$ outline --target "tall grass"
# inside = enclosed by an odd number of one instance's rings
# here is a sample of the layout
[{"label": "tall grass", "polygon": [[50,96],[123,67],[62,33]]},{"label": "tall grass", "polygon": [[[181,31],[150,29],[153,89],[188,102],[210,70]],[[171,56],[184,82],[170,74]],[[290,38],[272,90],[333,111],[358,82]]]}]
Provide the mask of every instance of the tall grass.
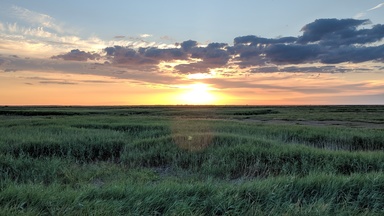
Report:
[{"label": "tall grass", "polygon": [[0,191],[0,203],[7,203],[1,211],[8,212],[38,213],[42,215],[86,214],[105,215],[109,214],[120,215],[128,214],[137,215],[173,215],[177,214],[186,215],[252,215],[259,214],[264,215],[299,214],[304,215],[373,214],[379,215],[383,213],[384,204],[384,197],[382,190],[384,176],[381,174],[353,175],[349,178],[319,174],[299,178],[295,177],[282,177],[259,181],[248,182],[240,185],[236,185],[224,182],[210,182],[180,183],[167,180],[162,182],[143,185],[122,182],[109,187],[83,186],[80,191],[78,188],[63,187],[57,184],[47,186],[26,184],[12,185]]},{"label": "tall grass", "polygon": [[[69,107],[46,107],[42,108],[0,107],[0,215],[188,215],[384,215],[384,132],[378,127],[352,128],[341,126],[317,126],[273,123],[273,118],[292,119],[303,118],[316,120],[340,116],[339,121],[361,121],[360,117],[356,119],[356,113],[366,116],[383,111],[382,107],[367,107],[132,107],[107,107],[103,108]],[[369,117],[366,122],[381,122],[380,118]],[[242,119],[260,119],[264,121],[242,121]]]}]

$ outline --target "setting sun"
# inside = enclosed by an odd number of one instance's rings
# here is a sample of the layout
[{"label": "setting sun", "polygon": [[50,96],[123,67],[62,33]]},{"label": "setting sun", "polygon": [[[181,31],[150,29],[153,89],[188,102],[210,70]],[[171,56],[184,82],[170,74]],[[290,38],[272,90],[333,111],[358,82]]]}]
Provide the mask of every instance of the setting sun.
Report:
[{"label": "setting sun", "polygon": [[202,83],[194,83],[196,84],[192,84],[185,87],[184,86],[185,90],[180,96],[180,100],[182,104],[202,105],[203,104],[214,104],[215,102],[218,98],[211,92],[209,92],[213,89],[209,87],[209,85]]}]

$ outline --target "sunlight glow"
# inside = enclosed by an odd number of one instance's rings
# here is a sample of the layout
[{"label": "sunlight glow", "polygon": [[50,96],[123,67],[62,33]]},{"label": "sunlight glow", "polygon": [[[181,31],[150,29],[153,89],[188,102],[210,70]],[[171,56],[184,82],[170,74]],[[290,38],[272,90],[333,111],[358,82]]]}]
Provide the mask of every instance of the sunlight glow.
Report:
[{"label": "sunlight glow", "polygon": [[219,99],[211,92],[209,92],[213,89],[209,87],[209,85],[202,83],[197,83],[182,87],[186,90],[180,95],[179,100],[182,104],[203,105],[210,104],[215,104],[215,102]]},{"label": "sunlight glow", "polygon": [[207,73],[197,73],[193,74],[188,74],[187,77],[189,79],[203,79],[212,78],[212,75]]}]

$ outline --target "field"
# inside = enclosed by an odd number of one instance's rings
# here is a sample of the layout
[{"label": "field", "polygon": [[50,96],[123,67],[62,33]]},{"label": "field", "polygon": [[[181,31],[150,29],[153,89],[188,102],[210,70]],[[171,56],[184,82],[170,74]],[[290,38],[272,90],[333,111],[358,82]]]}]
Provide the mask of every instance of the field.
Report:
[{"label": "field", "polygon": [[212,106],[144,106],[140,107],[0,107],[0,215],[323,215],[384,215],[384,106]]}]

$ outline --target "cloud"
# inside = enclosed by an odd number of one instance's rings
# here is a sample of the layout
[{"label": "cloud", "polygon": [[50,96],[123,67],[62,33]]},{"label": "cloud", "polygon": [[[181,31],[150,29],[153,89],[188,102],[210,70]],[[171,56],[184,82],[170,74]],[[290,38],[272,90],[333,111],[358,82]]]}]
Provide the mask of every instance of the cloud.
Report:
[{"label": "cloud", "polygon": [[[103,50],[107,53],[106,54],[107,58],[111,61],[112,64],[119,65],[125,65],[129,66],[138,65],[144,65],[146,64],[151,65],[155,65],[159,62],[156,60],[156,57],[152,58],[146,57],[141,53],[129,47],[115,46],[113,47],[108,47]],[[141,52],[145,52],[145,50]]]},{"label": "cloud", "polygon": [[191,54],[191,58],[200,59],[201,59],[203,63],[208,64],[214,66],[221,66],[226,65],[230,57],[228,52],[226,51],[228,50],[222,49],[222,48],[226,46],[226,44],[220,43],[211,43],[206,47],[195,47],[188,49],[188,53]]},{"label": "cloud", "polygon": [[366,16],[367,12],[371,12],[370,11],[378,9],[384,6],[384,3],[382,3],[378,4],[378,5],[367,10],[359,13],[354,16],[355,19],[359,19],[365,16]]},{"label": "cloud", "polygon": [[384,6],[384,3],[381,3],[376,6],[367,10],[367,11],[371,11],[377,9],[378,9]]},{"label": "cloud", "polygon": [[180,46],[181,46],[183,50],[188,51],[192,48],[197,46],[197,41],[189,40],[187,41],[185,41],[180,44]]},{"label": "cloud", "polygon": [[[140,48],[136,50],[129,47],[116,46],[112,47],[108,47],[104,49],[106,56],[112,64],[120,66],[148,65],[156,68],[160,62],[172,62],[178,60],[183,60],[190,63],[175,65],[175,70],[180,73],[194,73],[192,71],[207,72],[209,68],[216,68],[225,66],[230,58],[229,53],[224,48],[228,45],[224,43],[212,43],[205,47],[198,47],[196,41],[189,40],[181,43],[179,48],[165,48],[161,49],[156,47]],[[198,62],[191,60],[193,59],[199,59]]]},{"label": "cloud", "polygon": [[348,68],[340,67],[332,65],[312,66],[302,66],[296,65],[294,66],[282,66],[284,67],[271,66],[252,68],[252,73],[282,73],[280,72],[289,73],[343,73],[353,71],[368,71],[372,69],[364,68]]},{"label": "cloud", "polygon": [[113,37],[117,39],[121,39],[125,38],[125,36],[119,35]]},{"label": "cloud", "polygon": [[161,49],[153,47],[149,48],[144,48],[139,50],[144,57],[150,58],[157,61],[165,61],[178,60],[187,59],[187,57],[186,53],[181,50],[176,48],[166,49]]},{"label": "cloud", "polygon": [[366,13],[364,12],[359,12],[361,13],[357,13],[354,17],[356,19],[360,19],[366,15]]},{"label": "cloud", "polygon": [[251,71],[251,72],[256,73],[269,73],[278,72],[280,71],[279,67],[273,66],[266,66],[268,67],[263,67],[253,68]]},{"label": "cloud", "polygon": [[74,82],[60,81],[41,81],[38,83],[43,84],[53,84],[68,85],[74,85],[79,84]]},{"label": "cloud", "polygon": [[349,71],[350,71],[350,69],[342,68],[334,66],[328,65],[324,66],[315,66],[309,67],[303,66],[305,67],[295,66],[289,66],[281,68],[279,71],[284,72],[301,72],[320,73],[343,73]]},{"label": "cloud", "polygon": [[55,19],[48,15],[36,12],[17,6],[12,6],[12,10],[15,15],[20,19],[24,21],[29,23],[39,25],[37,26],[48,28],[53,30],[59,33],[63,33],[65,32],[64,28],[60,25],[56,23]]},{"label": "cloud", "polygon": [[145,38],[152,37],[152,35],[148,34],[141,34],[140,36],[141,38]]},{"label": "cloud", "polygon": [[[105,76],[104,79],[94,79],[90,80],[84,79],[78,79],[70,80],[64,79],[66,80],[61,79],[51,78],[35,76],[32,77],[24,77],[25,79],[33,81],[36,81],[41,84],[53,84],[70,85],[74,85],[82,83],[104,84],[109,84],[120,83],[122,82],[115,81],[105,80]],[[33,83],[29,82],[30,85],[33,85],[31,84]]]},{"label": "cloud", "polygon": [[363,62],[369,61],[371,60],[384,61],[384,45],[380,45],[382,46],[368,47],[357,47],[353,46],[347,47],[341,49],[337,49],[329,51],[327,54],[321,57],[321,62],[327,64],[334,64],[346,62],[358,63]]},{"label": "cloud", "polygon": [[[325,77],[321,79],[321,83],[317,81],[319,75],[311,77],[302,77],[306,75],[301,74],[294,76],[287,76],[279,74],[263,78],[263,76],[258,76],[253,79],[237,79],[213,78],[208,81],[215,88],[224,90],[229,89],[236,91],[240,89],[251,89],[254,91],[259,91],[271,93],[272,92],[277,93],[281,92],[285,94],[286,92],[297,93],[306,95],[315,94],[329,94],[333,96],[336,94],[348,95],[350,93],[354,93],[371,92],[369,93],[377,92],[382,93],[384,89],[384,85],[372,86],[370,81],[352,82],[344,82],[328,80]],[[291,84],[299,80],[303,81],[305,82],[299,82],[295,85]],[[326,87],[324,87],[324,82],[328,82]]]},{"label": "cloud", "polygon": [[315,44],[306,45],[288,44],[290,45],[280,44],[273,44],[275,45],[268,46],[265,50],[266,57],[273,63],[280,64],[298,64],[310,62],[314,62],[318,56],[324,52],[320,46]]},{"label": "cloud", "polygon": [[333,32],[327,34],[323,36],[322,40],[319,40],[319,44],[327,46],[337,46],[354,45],[367,44],[371,43],[378,42],[384,38],[384,25],[378,24],[369,29],[365,29],[355,30],[358,26],[342,28]]},{"label": "cloud", "polygon": [[[369,32],[362,32],[356,30],[358,26],[371,23],[369,20],[345,19],[318,19],[304,26],[301,30],[304,34],[298,39],[298,43],[305,44],[312,42],[317,42],[326,43],[332,41],[339,40],[335,43],[343,43],[339,41],[345,41],[351,38],[355,39],[356,43],[360,42],[355,38],[361,35],[358,34],[369,34]],[[350,42],[345,44],[351,44]]]},{"label": "cloud", "polygon": [[81,61],[94,60],[99,58],[101,56],[98,54],[82,51],[78,50],[80,49],[74,49],[76,50],[71,50],[71,51],[65,54],[54,56],[50,57],[53,59],[61,59],[69,61]]},{"label": "cloud", "polygon": [[[281,91],[286,92],[286,91],[293,92],[309,94],[330,93],[337,93],[342,92],[344,88],[360,87],[364,84],[345,85],[329,86],[327,89],[322,86],[318,86],[302,84],[297,86],[287,85],[283,83],[278,83],[280,84],[274,83],[275,84],[265,83],[254,82],[250,81],[238,80],[218,79],[216,78],[214,79],[210,79],[210,83],[216,88],[223,89],[243,89],[250,88],[255,90],[260,89],[266,90],[270,92],[274,91],[277,92]],[[276,81],[280,78],[275,78],[274,81]]]},{"label": "cloud", "polygon": [[81,82],[88,83],[92,83],[103,84],[107,84],[118,83],[120,82],[114,81],[99,80],[81,80]]},{"label": "cloud", "polygon": [[[134,83],[142,85],[164,85],[179,84],[181,81],[181,77],[173,74],[159,73],[146,65],[122,65],[121,67],[111,63],[106,63],[102,64],[88,61],[66,61],[61,59],[57,60],[33,58],[27,59],[23,58],[15,59],[8,56],[3,58],[7,61],[6,68],[15,69],[19,71],[16,78],[24,79],[25,82],[38,83],[41,81],[51,82],[46,84],[53,84],[52,82],[76,83],[81,84],[101,83],[103,82],[93,80],[101,80],[115,82],[125,82]],[[0,76],[7,76],[6,72],[1,74]],[[6,66],[0,66],[0,72],[4,71],[1,67],[5,67]]]},{"label": "cloud", "polygon": [[208,71],[208,69],[206,65],[199,63],[192,63],[188,64],[180,64],[174,67],[174,68],[178,73],[185,74],[203,73],[207,73]]},{"label": "cloud", "polygon": [[175,39],[167,35],[162,36],[160,38],[161,40],[170,41],[175,41]]},{"label": "cloud", "polygon": [[[344,63],[358,63],[371,61],[384,62],[383,52],[384,48],[382,41],[384,37],[384,25],[380,24],[372,25],[369,19],[319,19],[307,24],[301,29],[302,35],[294,37],[265,38],[253,35],[241,36],[234,38],[233,45],[217,42],[210,43],[206,45],[199,44],[196,40],[189,40],[177,43],[171,48],[166,46],[162,47],[158,44],[145,43],[109,46],[105,47],[98,53],[83,51],[76,49],[68,53],[54,56],[51,58],[76,61],[84,61],[98,59],[109,62],[112,66],[153,71],[161,71],[161,63],[166,70],[181,74],[206,73],[213,69],[222,70],[229,69],[236,73],[235,68],[252,73],[259,72],[276,72],[285,68],[285,72],[292,72],[296,69],[300,72],[338,72],[344,72],[349,71],[329,66]],[[289,68],[280,66],[302,64],[323,64],[322,66],[308,67],[293,67]]]},{"label": "cloud", "polygon": [[207,49],[222,49],[228,46],[228,44],[226,43],[210,43],[207,45]]},{"label": "cloud", "polygon": [[[130,46],[136,49],[140,47],[158,46],[162,45],[162,47],[174,47],[174,45],[167,45],[144,41],[142,37],[130,38],[118,35],[115,39],[105,41],[95,36],[87,38],[82,38],[77,35],[77,31],[59,22],[54,18],[46,14],[33,11],[17,6],[7,6],[5,15],[8,23],[0,22],[0,48],[1,52],[12,53],[22,53],[25,55],[36,55],[43,57],[55,55],[74,49],[84,50],[86,52],[99,52],[106,47],[118,45],[121,46]],[[145,34],[141,36],[148,37],[149,35]]]},{"label": "cloud", "polygon": [[96,37],[92,37],[85,39],[72,35],[60,35],[41,27],[23,27],[16,23],[8,23],[5,27],[4,33],[0,35],[0,49],[11,54],[17,53],[18,54],[23,53],[23,55],[32,54],[40,56],[54,55],[58,52],[64,52],[73,48],[91,51],[96,51],[104,47],[108,46],[108,43],[124,43],[126,42],[121,40],[117,41],[106,42]]},{"label": "cloud", "polygon": [[273,39],[267,38],[258,37],[253,35],[250,35],[246,36],[237,37],[234,39],[234,43],[235,45],[242,44],[248,44],[252,46],[264,44],[268,44],[287,43],[291,43],[296,41],[298,39],[295,37],[285,37]]},{"label": "cloud", "polygon": [[196,41],[189,40],[181,43],[181,50],[188,56],[192,59],[198,59],[198,62],[193,62],[186,64],[180,64],[174,67],[176,72],[185,74],[198,73],[204,73],[209,72],[209,69],[219,68],[226,67],[229,60],[231,58],[230,55],[226,49],[227,45],[226,43],[211,43],[204,47],[198,47]]},{"label": "cloud", "polygon": [[334,64],[348,62],[383,61],[382,46],[372,46],[372,43],[379,42],[384,38],[384,25],[375,25],[371,28],[357,29],[362,25],[370,24],[370,20],[340,19],[319,19],[306,25],[302,29],[303,34],[296,39],[293,37],[288,37],[273,39],[263,38],[255,36],[248,36],[238,37],[234,39],[234,46],[229,49],[232,54],[236,56],[237,64],[242,67],[256,66],[268,63],[273,63],[278,65],[285,64],[290,64],[313,63],[319,62],[329,64]]},{"label": "cloud", "polygon": [[10,68],[8,69],[4,69],[4,72],[16,72],[20,70],[18,69],[16,69]]}]

